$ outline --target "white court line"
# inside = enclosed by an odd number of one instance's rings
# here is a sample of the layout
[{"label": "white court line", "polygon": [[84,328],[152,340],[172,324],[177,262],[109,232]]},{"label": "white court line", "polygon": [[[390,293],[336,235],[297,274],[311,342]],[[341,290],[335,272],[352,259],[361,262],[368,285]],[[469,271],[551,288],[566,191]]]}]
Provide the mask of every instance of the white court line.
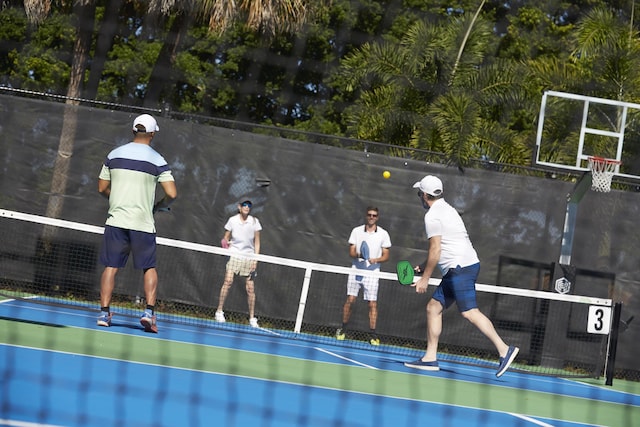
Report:
[{"label": "white court line", "polygon": [[356,361],[356,360],[345,357],[333,352],[317,347],[312,347],[316,350],[332,356],[361,366],[376,370],[379,370],[379,368]]},{"label": "white court line", "polygon": [[515,417],[534,424],[544,427],[553,427],[553,425],[543,422],[527,416],[519,414],[511,413],[506,413],[508,414]]},{"label": "white court line", "polygon": [[[511,413],[507,412],[507,414],[539,426],[546,427],[553,427],[553,424],[549,424],[531,417],[520,414]],[[579,422],[563,420],[556,420],[563,422],[570,422],[574,424],[584,425],[591,427],[607,427],[607,426],[579,423]]]},{"label": "white court line", "polygon": [[0,419],[0,425],[4,426],[17,427],[63,427],[49,424],[44,424],[27,422],[14,420]]},{"label": "white court line", "polygon": [[285,336],[272,330],[268,329],[259,326],[255,329],[258,329],[264,332],[281,337],[283,336]]}]

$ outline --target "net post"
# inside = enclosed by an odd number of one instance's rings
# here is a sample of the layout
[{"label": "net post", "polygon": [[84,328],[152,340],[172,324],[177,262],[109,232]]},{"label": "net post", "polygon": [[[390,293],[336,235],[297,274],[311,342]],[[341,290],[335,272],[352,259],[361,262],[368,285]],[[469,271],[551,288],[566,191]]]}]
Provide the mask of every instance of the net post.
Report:
[{"label": "net post", "polygon": [[618,338],[622,306],[621,302],[614,303],[611,329],[609,337],[609,343],[607,349],[605,373],[605,385],[612,386],[613,382]]}]

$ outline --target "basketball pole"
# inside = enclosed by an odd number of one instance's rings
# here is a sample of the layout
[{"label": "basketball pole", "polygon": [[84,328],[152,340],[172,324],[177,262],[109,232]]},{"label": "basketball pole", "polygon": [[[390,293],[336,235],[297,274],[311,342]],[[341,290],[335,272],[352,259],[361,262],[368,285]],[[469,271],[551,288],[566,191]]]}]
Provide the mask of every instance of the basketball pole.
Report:
[{"label": "basketball pole", "polygon": [[560,264],[569,265],[571,262],[571,258],[576,221],[578,206],[585,194],[591,186],[592,182],[592,176],[590,171],[586,171],[576,183],[572,191],[567,196],[567,203],[564,227],[561,250],[559,261]]},{"label": "basketball pole", "polygon": [[[571,258],[578,206],[584,195],[591,185],[591,172],[587,170],[579,179],[566,197],[566,210],[559,261],[552,264],[552,281],[550,285],[552,292],[563,294],[573,293],[576,277],[576,268],[571,265]],[[569,323],[569,310],[565,310],[563,306],[551,304],[548,309],[547,318],[556,319],[553,323],[547,322],[544,333],[544,342],[542,350],[542,362],[560,369],[563,365],[563,361],[553,355],[559,346],[563,346],[566,340],[567,329],[558,326]]]},{"label": "basketball pole", "polygon": [[579,179],[572,190],[567,196],[567,201],[560,255],[558,264],[560,269],[554,268],[554,274],[553,289],[559,293],[569,293],[575,283],[575,269],[571,264],[571,259],[574,237],[578,206],[583,197],[590,188],[592,183],[592,176],[590,171],[586,171]]}]

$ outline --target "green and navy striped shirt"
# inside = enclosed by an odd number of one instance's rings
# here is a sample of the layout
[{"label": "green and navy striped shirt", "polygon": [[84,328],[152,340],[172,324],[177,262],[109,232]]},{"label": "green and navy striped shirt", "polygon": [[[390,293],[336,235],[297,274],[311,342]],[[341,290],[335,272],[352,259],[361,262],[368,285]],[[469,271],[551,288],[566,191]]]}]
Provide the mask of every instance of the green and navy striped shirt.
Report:
[{"label": "green and navy striped shirt", "polygon": [[156,184],[160,182],[174,181],[170,168],[164,158],[149,145],[131,142],[112,150],[108,155],[102,167],[99,178],[103,180],[111,181],[110,185],[109,208],[106,225],[127,229],[151,233],[156,233],[153,215],[153,208],[155,201]]}]

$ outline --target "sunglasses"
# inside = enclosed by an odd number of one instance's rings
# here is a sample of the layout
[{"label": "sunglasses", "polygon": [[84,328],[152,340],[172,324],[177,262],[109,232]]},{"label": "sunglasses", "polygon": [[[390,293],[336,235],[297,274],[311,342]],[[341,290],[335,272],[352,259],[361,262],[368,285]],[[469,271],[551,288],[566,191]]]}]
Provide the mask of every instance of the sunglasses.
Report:
[{"label": "sunglasses", "polygon": [[374,217],[372,218],[378,217],[378,214],[367,214],[368,217]]},{"label": "sunglasses", "polygon": [[252,204],[247,202],[245,202],[240,205],[243,207],[247,207],[251,208],[252,206]]},{"label": "sunglasses", "polygon": [[424,194],[422,191],[418,191],[418,194],[417,192],[418,197],[422,199]]}]

